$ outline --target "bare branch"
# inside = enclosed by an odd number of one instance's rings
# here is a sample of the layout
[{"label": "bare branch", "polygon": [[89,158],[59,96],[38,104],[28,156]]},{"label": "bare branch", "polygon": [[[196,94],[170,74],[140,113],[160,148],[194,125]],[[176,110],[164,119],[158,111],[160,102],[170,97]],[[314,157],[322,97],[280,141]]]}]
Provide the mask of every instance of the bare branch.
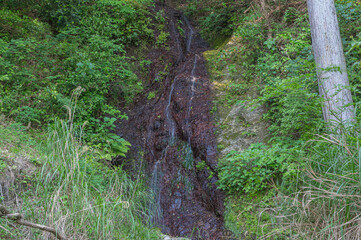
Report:
[{"label": "bare branch", "polygon": [[6,217],[6,218],[11,220],[20,225],[21,225],[42,230],[42,231],[46,231],[51,233],[54,234],[55,237],[60,240],[67,240],[65,239],[67,238],[54,228],[47,226],[39,224],[34,223],[24,220],[22,215],[18,213],[11,213],[2,205],[0,205],[0,217]]}]

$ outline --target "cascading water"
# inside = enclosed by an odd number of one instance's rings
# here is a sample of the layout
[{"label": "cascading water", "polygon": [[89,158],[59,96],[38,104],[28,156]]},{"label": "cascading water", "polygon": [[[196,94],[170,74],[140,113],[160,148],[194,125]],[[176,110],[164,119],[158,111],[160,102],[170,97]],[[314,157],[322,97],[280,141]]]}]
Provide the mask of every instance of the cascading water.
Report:
[{"label": "cascading water", "polygon": [[189,21],[186,17],[183,17],[184,20],[189,30],[187,42],[186,51],[188,52],[190,51],[193,38],[194,31]]},{"label": "cascading water", "polygon": [[191,97],[190,95],[189,101],[187,115],[186,123],[188,131],[188,143],[190,146],[191,142],[191,135],[192,133],[190,121],[190,115],[192,108],[192,102],[194,97],[195,89],[195,84],[197,80],[197,77],[195,76],[195,72],[197,65],[197,61],[198,55],[196,54],[194,58],[194,63],[191,74],[191,82],[192,82],[190,91],[191,93]]},{"label": "cascading water", "polygon": [[175,25],[173,21],[171,21],[171,25],[172,31],[174,36],[176,36],[176,43],[178,54],[179,55],[176,62],[178,64],[182,58],[183,56],[183,51],[182,51],[178,35],[176,30]]},{"label": "cascading water", "polygon": [[[154,194],[154,200],[149,208],[150,213],[151,217],[151,224],[156,225],[163,227],[164,224],[162,220],[162,209],[160,203],[160,182],[161,173],[159,165],[162,159],[166,156],[169,145],[173,145],[175,141],[175,123],[172,117],[170,109],[172,97],[177,78],[177,75],[173,81],[168,98],[167,105],[165,110],[167,123],[169,126],[169,135],[168,146],[163,150],[162,155],[158,161],[154,165],[152,175],[150,188],[152,193]],[[183,54],[177,34],[174,22],[172,21],[170,22],[173,34],[176,38],[176,43],[178,54],[179,55],[176,64],[177,64],[181,61]],[[152,132],[151,129],[151,123],[150,123],[147,130],[148,131],[147,138],[147,144],[149,144],[151,137]],[[151,153],[154,158],[155,156],[153,149],[149,148]],[[169,77],[168,74],[166,81]]]},{"label": "cascading water", "polygon": [[175,131],[176,131],[175,127],[175,123],[171,115],[170,109],[172,97],[174,89],[175,84],[176,82],[176,78],[175,78],[171,86],[171,88],[168,99],[168,103],[165,112],[166,110],[166,118],[169,125],[169,133],[170,137],[169,142],[172,146],[173,145],[175,140]]},{"label": "cascading water", "polygon": [[[205,91],[209,91],[205,68],[203,59],[200,67],[198,63],[201,59],[202,43],[194,37],[195,33],[192,26],[187,18],[183,16],[183,21],[186,27],[185,49],[188,54],[184,56],[178,34],[174,22],[170,23],[178,53],[173,80],[169,88],[169,93],[166,99],[166,106],[164,110],[165,120],[164,130],[168,132],[168,142],[163,146],[165,138],[156,144],[162,153],[161,161],[157,168],[162,167],[164,174],[161,181],[161,195],[160,204],[164,214],[164,223],[169,230],[169,234],[191,237],[195,239],[219,239],[223,226],[221,215],[223,210],[222,193],[216,189],[214,172],[209,172],[215,169],[216,159],[215,152],[209,151],[216,149],[212,126],[209,122],[209,116],[208,100],[204,98]],[[196,83],[201,79],[200,92],[196,94]],[[197,170],[196,165],[202,163],[209,167]],[[192,133],[194,128],[198,132]]]},{"label": "cascading water", "polygon": [[160,187],[160,182],[162,174],[159,167],[160,161],[157,161],[154,166],[154,167],[151,178],[150,188],[154,196],[154,201],[151,202],[149,208],[149,212],[151,217],[150,221],[151,225],[162,226],[163,226],[163,216],[162,209],[160,205],[161,194]]},{"label": "cascading water", "polygon": [[[168,98],[168,103],[165,112],[166,112],[166,116],[167,122],[169,125],[169,136],[170,134],[169,144],[173,144],[175,140],[175,124],[170,111],[170,107],[175,84],[177,79],[177,75],[173,81]],[[177,60],[175,64],[177,65],[182,59],[183,57],[183,53],[178,35],[175,26],[174,21],[170,21],[171,28],[172,32],[175,37],[177,50],[178,52],[178,56]],[[151,132],[152,134],[151,127],[152,120],[154,117],[154,116],[150,118],[150,122],[148,126],[147,133],[148,131],[147,138],[147,144],[149,144],[151,137]],[[153,149],[150,148],[150,151],[154,158],[155,157]],[[167,82],[169,78],[169,74],[166,78]],[[184,69],[184,65],[182,69],[181,71],[185,70]]]},{"label": "cascading water", "polygon": [[[168,98],[168,103],[166,109],[165,108],[167,122],[169,125],[169,144],[173,146],[175,139],[175,133],[176,131],[175,126],[176,128],[175,123],[172,117],[170,109],[173,93],[174,89],[178,76],[176,76],[173,81],[171,85],[170,92]],[[176,64],[178,64],[181,60],[183,56],[183,52],[181,47],[179,38],[173,21],[171,21],[171,26],[173,33],[175,37],[178,54],[179,55]],[[184,70],[184,64],[183,66],[181,72]],[[167,78],[167,80],[169,76],[168,74]]]},{"label": "cascading water", "polygon": [[187,136],[188,134],[187,140],[187,144],[185,148],[185,162],[187,167],[189,168],[191,167],[191,163],[194,161],[192,148],[191,146],[191,142],[192,128],[190,120],[192,107],[192,102],[194,97],[195,89],[195,84],[197,80],[197,77],[195,76],[195,72],[197,65],[197,61],[198,57],[197,53],[194,58],[194,62],[190,77],[191,85],[190,91],[191,93],[189,100],[187,114],[186,120]]},{"label": "cascading water", "polygon": [[[156,87],[151,90],[160,94],[153,100],[141,100],[128,112],[129,120],[122,133],[126,139],[132,139],[132,147],[136,151],[138,145],[146,150],[144,157],[148,163],[150,177],[150,187],[154,195],[154,199],[149,207],[152,216],[151,221],[155,226],[161,227],[163,232],[168,235],[195,239],[220,240],[223,233],[223,214],[224,210],[223,201],[223,194],[215,184],[217,180],[217,165],[216,140],[214,134],[214,127],[210,113],[211,107],[211,88],[202,53],[208,49],[206,44],[192,26],[189,20],[180,13],[170,8],[166,8],[167,15],[170,21],[168,27],[172,41],[171,56],[166,56],[163,52],[159,55],[165,56],[171,64],[168,75],[162,82],[155,81]],[[157,68],[152,76],[153,80],[162,68]],[[179,27],[183,27],[184,37],[178,32]]]}]

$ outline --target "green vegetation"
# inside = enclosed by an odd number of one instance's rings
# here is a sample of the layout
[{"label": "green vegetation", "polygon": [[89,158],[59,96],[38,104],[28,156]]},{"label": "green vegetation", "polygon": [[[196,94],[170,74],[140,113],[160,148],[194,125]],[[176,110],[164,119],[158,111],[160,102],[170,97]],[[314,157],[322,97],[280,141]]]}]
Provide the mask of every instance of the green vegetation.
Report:
[{"label": "green vegetation", "polygon": [[[93,147],[106,148],[109,155],[114,156],[124,153],[127,149],[126,142],[111,136],[113,142],[108,142],[109,137],[106,132],[111,129],[116,118],[126,117],[115,107],[121,101],[131,102],[134,95],[142,90],[142,83],[137,77],[135,67],[124,49],[154,42],[150,19],[150,13],[147,8],[151,1],[92,1],[82,2],[70,1],[45,1],[23,10],[23,14],[17,12],[16,5],[9,1],[6,5],[11,7],[2,10],[0,50],[1,57],[0,64],[1,73],[0,80],[1,84],[0,95],[2,100],[0,104],[2,113],[23,124],[35,127],[50,123],[59,117],[64,118],[68,112],[62,106],[69,105],[75,89],[82,92],[77,103],[77,122],[82,123],[87,122],[84,131],[84,136]],[[32,19],[25,15],[27,11],[40,12],[39,19]]]},{"label": "green vegetation", "polygon": [[[23,213],[27,220],[55,227],[75,239],[160,239],[161,231],[150,225],[152,214],[149,206],[155,205],[149,192],[143,159],[128,160],[136,162],[133,176],[110,163],[116,156],[125,157],[131,143],[114,133],[117,120],[128,119],[121,107],[128,107],[136,96],[142,95],[146,101],[160,98],[162,84],[173,67],[167,56],[159,55],[156,63],[158,70],[154,83],[158,86],[148,89],[151,61],[146,57],[149,49],[170,51],[172,38],[168,28],[168,19],[165,10],[156,11],[152,0],[3,0],[0,10],[0,204],[6,204],[11,211]],[[335,0],[352,94],[357,116],[353,127],[340,126],[339,132],[330,132],[322,118],[322,99],[319,95],[315,61],[312,51],[310,27],[305,2],[293,0],[258,1],[204,0],[187,0],[178,5],[188,17],[198,23],[201,35],[214,49],[204,54],[217,92],[212,110],[217,120],[217,135],[225,142],[219,141],[217,149],[222,153],[217,174],[202,160],[194,159],[189,145],[176,145],[183,158],[183,168],[200,172],[206,170],[211,172],[209,178],[218,175],[218,186],[227,194],[225,219],[227,228],[238,238],[309,239],[358,239],[360,226],[361,186],[360,118],[361,88],[361,3],[356,0]],[[24,227],[15,227],[6,218],[0,218],[0,239],[49,239],[48,235],[40,231]],[[195,185],[179,171],[174,186],[180,183],[190,192]],[[174,25],[181,37],[186,37],[185,24],[180,19]],[[259,120],[252,110],[264,116]],[[241,128],[243,132],[231,133],[236,128]]]},{"label": "green vegetation", "polygon": [[253,195],[263,190],[268,188],[271,180],[275,181],[282,176],[284,182],[286,177],[293,176],[297,172],[297,168],[295,165],[295,160],[292,156],[297,149],[287,148],[287,146],[279,145],[273,145],[271,149],[262,143],[258,143],[250,146],[247,150],[242,152],[232,151],[228,154],[220,167],[219,187],[224,190],[231,193],[244,193],[248,195]]},{"label": "green vegetation", "polygon": [[[207,26],[202,33],[217,49],[206,54],[208,65],[217,88],[222,93],[217,96],[215,103],[221,110],[227,108],[234,109],[236,105],[250,106],[258,110],[262,105],[267,111],[263,116],[263,120],[268,122],[267,137],[263,143],[256,143],[237,151],[226,152],[219,164],[219,187],[228,194],[226,220],[226,225],[240,238],[245,236],[272,237],[276,239],[311,239],[356,238],[359,225],[356,220],[360,218],[357,213],[359,173],[359,132],[357,128],[359,121],[353,129],[342,129],[342,139],[327,134],[322,117],[321,101],[319,97],[315,65],[312,50],[306,5],[296,1],[264,1],[265,6],[256,1],[233,2],[225,0],[195,1],[189,0],[186,12],[198,20],[200,26]],[[354,102],[356,107],[360,102],[360,41],[361,33],[359,16],[361,7],[358,1],[336,1],[336,5]],[[218,135],[226,134],[229,125],[225,122],[219,124]],[[247,131],[238,138],[248,138],[257,137],[261,132],[251,132],[251,136]],[[229,44],[216,43],[233,35]],[[248,123],[243,126],[247,129],[258,123]],[[224,151],[224,143],[220,142],[220,151]],[[358,106],[356,112],[358,119],[360,115]],[[222,136],[229,139],[233,136]]]},{"label": "green vegetation", "polygon": [[185,14],[192,18],[196,18],[200,26],[202,37],[210,42],[212,46],[216,47],[219,46],[232,35],[233,31],[236,27],[237,21],[236,21],[238,12],[236,9],[241,5],[244,5],[237,1],[229,1],[214,0],[210,1],[189,1],[186,9],[185,10]]},{"label": "green vegetation", "polygon": [[[71,236],[89,239],[159,239],[159,232],[146,227],[148,214],[146,209],[150,203],[149,194],[145,187],[144,182],[139,179],[134,181],[128,177],[126,173],[117,168],[111,169],[97,160],[98,158],[82,140],[83,127],[75,125],[72,118],[66,120],[56,120],[48,131],[48,135],[43,142],[36,141],[23,130],[17,130],[11,126],[1,128],[1,134],[5,133],[15,137],[1,144],[2,149],[7,149],[0,157],[8,160],[9,167],[6,171],[7,177],[0,180],[10,183],[14,181],[20,181],[9,189],[12,197],[16,196],[13,187],[21,188],[21,192],[16,195],[23,200],[21,204],[11,205],[13,212],[21,211],[31,221],[53,226],[57,229]],[[0,218],[1,225],[0,236],[6,238],[23,238],[27,236],[33,239],[41,238],[42,232],[22,227],[13,229],[4,218]],[[30,174],[29,169],[30,162],[41,165],[41,169],[34,174]],[[18,159],[14,161],[22,161],[26,166],[11,162],[15,153]],[[17,144],[21,145],[23,150],[19,151],[15,146]],[[22,153],[29,154],[20,158]],[[32,142],[22,141],[28,138]],[[20,171],[11,167],[22,168]],[[14,173],[19,174],[14,180]],[[32,151],[26,150],[31,147]]]},{"label": "green vegetation", "polygon": [[[6,204],[11,211],[23,213],[26,220],[52,226],[70,236],[81,239],[159,239],[160,231],[149,226],[150,214],[148,208],[152,199],[145,183],[143,159],[138,159],[137,177],[131,178],[127,173],[116,167],[110,167],[108,161],[117,156],[124,156],[131,144],[113,132],[116,120],[128,117],[119,110],[119,104],[130,104],[135,95],[143,91],[143,81],[137,77],[145,73],[144,65],[150,63],[141,56],[131,56],[128,52],[134,48],[144,49],[152,43],[166,44],[167,35],[156,38],[153,33],[158,23],[153,21],[151,10],[152,1],[146,0],[123,1],[113,0],[65,0],[24,1],[4,0],[0,8],[0,177],[1,188],[0,203]],[[46,238],[42,231],[21,227],[13,228],[11,223],[4,218],[0,218],[0,239],[35,239]],[[154,91],[148,97],[155,98]],[[17,203],[13,204],[15,198]]]}]

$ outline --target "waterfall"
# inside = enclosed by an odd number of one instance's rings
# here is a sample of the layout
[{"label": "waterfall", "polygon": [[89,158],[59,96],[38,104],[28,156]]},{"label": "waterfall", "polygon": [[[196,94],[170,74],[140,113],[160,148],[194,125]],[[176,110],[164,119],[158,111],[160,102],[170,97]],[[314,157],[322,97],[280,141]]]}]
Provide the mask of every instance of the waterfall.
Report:
[{"label": "waterfall", "polygon": [[189,52],[190,52],[190,50],[193,38],[194,31],[189,21],[185,16],[184,19],[184,20],[189,30],[187,42],[187,46],[186,51]]},{"label": "waterfall", "polygon": [[163,224],[163,217],[162,210],[160,205],[161,193],[161,187],[160,182],[162,173],[159,167],[160,161],[157,161],[154,166],[154,168],[152,174],[150,187],[152,192],[154,195],[154,200],[150,203],[149,210],[151,218],[150,221],[152,225],[162,226]]}]

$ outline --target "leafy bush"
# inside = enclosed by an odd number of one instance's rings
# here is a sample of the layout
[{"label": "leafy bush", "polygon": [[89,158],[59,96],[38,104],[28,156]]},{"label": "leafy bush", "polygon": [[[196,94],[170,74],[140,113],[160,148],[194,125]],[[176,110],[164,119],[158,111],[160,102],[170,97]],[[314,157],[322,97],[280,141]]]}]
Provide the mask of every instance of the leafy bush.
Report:
[{"label": "leafy bush", "polygon": [[231,151],[222,162],[219,168],[220,172],[218,186],[229,193],[239,193],[254,194],[268,188],[272,181],[276,181],[279,179],[288,179],[294,177],[296,173],[296,165],[294,164],[295,156],[298,151],[296,148],[288,149],[288,146],[277,144],[271,147],[268,147],[261,143],[251,145],[247,150],[241,152],[235,151]]},{"label": "leafy bush", "polygon": [[[236,34],[241,37],[244,48],[236,54],[250,55],[252,59],[242,66],[246,72],[240,72],[246,80],[258,82],[261,94],[256,102],[267,106],[269,110],[265,117],[272,125],[268,128],[272,135],[267,147],[260,148],[253,146],[243,152],[235,152],[227,156],[220,168],[220,177],[221,187],[230,193],[246,193],[250,198],[245,206],[255,203],[251,190],[261,191],[267,188],[267,183],[280,180],[270,192],[270,200],[265,201],[247,214],[241,209],[233,214],[239,218],[253,216],[258,227],[255,231],[263,238],[292,239],[359,239],[359,206],[360,200],[358,191],[360,182],[359,163],[359,123],[353,128],[342,130],[342,136],[338,133],[331,135],[322,135],[323,127],[321,104],[318,94],[317,83],[310,39],[310,32],[306,14],[293,9],[288,9],[280,22],[272,22],[271,35],[267,34],[261,23],[253,24],[254,28],[248,28],[252,23],[246,23],[238,28]],[[341,0],[336,2],[341,31],[341,35],[346,55],[346,59],[353,98],[357,106],[360,104],[360,24],[359,14],[361,7],[356,1]],[[261,35],[255,36],[252,32],[258,30]],[[237,230],[244,230],[244,225],[239,225]],[[265,215],[270,218],[265,221],[261,220]],[[360,119],[359,108],[357,108],[358,119]],[[230,59],[228,54],[223,60]],[[242,224],[245,219],[237,220]],[[256,199],[263,195],[258,193]],[[280,163],[271,159],[279,159]],[[292,171],[288,173],[288,165]],[[315,140],[315,134],[320,137]]]},{"label": "leafy bush", "polygon": [[196,19],[201,27],[201,33],[203,38],[216,47],[223,43],[225,39],[231,36],[233,31],[236,27],[236,20],[240,14],[243,8],[248,5],[248,3],[240,4],[237,2],[226,0],[211,0],[203,1],[187,0],[187,7],[185,10],[185,14]]},{"label": "leafy bush", "polygon": [[3,160],[5,159],[0,158],[0,173],[7,167],[7,163]]},{"label": "leafy bush", "polygon": [[[293,9],[284,19],[282,23],[274,23],[274,33],[272,38],[266,37],[268,31],[265,25],[256,22],[257,14],[250,13],[240,17],[242,24],[234,32],[234,41],[239,41],[240,43],[220,51],[213,63],[221,73],[227,70],[227,77],[232,81],[227,87],[227,102],[233,104],[237,102],[242,103],[250,86],[258,87],[259,97],[252,101],[256,104],[268,106],[268,113],[263,117],[272,124],[268,129],[274,137],[281,137],[292,138],[296,140],[301,138],[307,140],[311,133],[322,130],[322,122],[321,101],[318,95],[317,77],[312,52],[310,30],[306,20],[308,16]],[[279,26],[293,24],[289,27],[281,27]]]},{"label": "leafy bush", "polygon": [[317,131],[322,125],[321,100],[318,96],[317,80],[310,41],[310,32],[305,26],[300,33],[294,33],[293,30],[285,30],[278,34],[275,38],[266,40],[264,44],[267,49],[263,56],[259,59],[259,63],[256,68],[261,73],[260,77],[264,80],[264,87],[261,91],[262,94],[258,101],[269,106],[269,110],[265,118],[271,120],[272,126],[268,129],[276,136],[291,136],[297,139],[311,132]]},{"label": "leafy bush", "polygon": [[47,22],[51,25],[53,30],[58,31],[68,26],[77,25],[80,21],[85,15],[90,5],[94,4],[95,0],[85,0],[81,1],[75,0],[44,0],[35,5],[34,8],[37,9],[39,16],[43,21]]},{"label": "leafy bush", "polygon": [[[269,110],[264,117],[272,123],[268,129],[275,138],[283,137],[307,140],[315,133],[323,131],[321,105],[323,100],[319,98],[316,73],[311,43],[311,36],[306,13],[292,8],[286,8],[281,22],[273,21],[271,30],[267,29],[262,23],[254,23],[257,15],[250,13],[240,17],[243,23],[235,32],[235,36],[240,38],[243,45],[232,53],[223,56],[224,61],[230,61],[242,62],[242,75],[245,80],[258,83],[261,95],[256,102],[267,106]],[[360,95],[360,75],[361,69],[360,60],[360,31],[358,13],[361,9],[360,5],[352,1],[339,1],[336,5],[338,11],[343,42],[347,53],[346,58],[354,101],[359,103]],[[243,55],[243,61],[238,61],[235,55]]]},{"label": "leafy bush", "polygon": [[156,43],[158,47],[161,47],[166,45],[166,43],[168,40],[170,34],[166,32],[162,31],[161,31],[157,39]]},{"label": "leafy bush", "polygon": [[95,133],[93,130],[86,139],[90,145],[92,147],[96,149],[101,149],[101,151],[97,151],[100,159],[112,160],[113,157],[120,156],[125,157],[125,153],[129,150],[130,143],[125,140],[114,133],[108,131],[114,131],[116,118],[111,118],[105,117],[101,124],[99,119],[96,119],[97,123],[92,125],[99,125]]},{"label": "leafy bush", "polygon": [[4,9],[0,9],[0,36],[3,40],[8,41],[11,39],[24,38],[31,37],[39,39],[43,38],[49,33],[50,27],[45,23],[41,22],[36,19],[32,19],[26,16],[22,16],[18,13],[16,13],[10,10]]},{"label": "leafy bush", "polygon": [[[343,42],[347,66],[349,79],[354,102],[360,102],[361,92],[361,61],[360,63],[361,55],[361,20],[358,16],[360,15],[361,11],[361,5],[354,1],[344,0],[336,1],[336,8],[338,13],[338,17],[340,26],[342,40]],[[359,112],[360,108],[355,108]]]},{"label": "leafy bush", "polygon": [[119,1],[99,0],[92,6],[88,10],[85,17],[81,19],[79,26],[86,34],[95,35],[100,35],[110,40],[114,40],[114,43],[127,46],[128,47],[132,45],[138,45],[143,41],[153,41],[153,30],[150,28],[151,24],[150,13],[146,8],[150,3],[152,1]]},{"label": "leafy bush", "polygon": [[[73,97],[74,90],[82,92],[77,103],[78,123],[87,122],[85,129],[85,139],[94,147],[105,149],[107,154],[102,156],[108,159],[115,154],[122,155],[127,148],[128,143],[110,132],[114,127],[114,119],[126,117],[117,109],[120,102],[130,103],[135,95],[143,90],[142,83],[137,76],[131,59],[127,57],[125,49],[142,44],[145,45],[154,42],[150,13],[147,8],[152,1],[146,0],[130,1],[90,0],[83,2],[72,0],[61,1],[57,0],[35,2],[32,7],[28,5],[29,9],[38,13],[40,18],[52,25],[55,35],[45,31],[47,24],[34,20],[20,12],[15,13],[7,9],[2,9],[0,25],[5,29],[0,31],[1,36],[8,36],[0,41],[0,106],[2,113],[25,125],[36,127],[42,126],[59,118],[66,118],[67,110],[62,106],[69,105]],[[9,3],[5,5],[13,10],[17,7]]]},{"label": "leafy bush", "polygon": [[319,130],[322,126],[321,122],[322,118],[321,105],[321,101],[318,96],[317,79],[312,51],[309,26],[305,23],[306,15],[298,13],[293,21],[298,27],[287,28],[278,31],[273,38],[270,38],[263,42],[262,52],[258,59],[254,69],[258,77],[262,82],[263,88],[261,91],[261,95],[258,99],[259,103],[265,104],[270,108],[265,118],[271,121],[271,126],[269,129],[273,136],[282,136],[293,137],[294,139],[303,138],[307,138],[307,134]]},{"label": "leafy bush", "polygon": [[33,15],[35,11],[36,13],[36,7],[41,3],[45,3],[50,1],[44,0],[2,0],[0,8],[8,9],[15,12],[20,12],[24,14],[25,15]]},{"label": "leafy bush", "polygon": [[233,21],[234,23],[233,14],[234,12],[233,7],[224,7],[220,8],[217,8],[216,11],[211,11],[209,15],[200,18],[199,20],[202,31],[201,32],[202,36],[207,40],[213,43],[215,39],[221,37],[219,36],[224,36],[224,38],[230,37],[232,35],[233,29]]}]

